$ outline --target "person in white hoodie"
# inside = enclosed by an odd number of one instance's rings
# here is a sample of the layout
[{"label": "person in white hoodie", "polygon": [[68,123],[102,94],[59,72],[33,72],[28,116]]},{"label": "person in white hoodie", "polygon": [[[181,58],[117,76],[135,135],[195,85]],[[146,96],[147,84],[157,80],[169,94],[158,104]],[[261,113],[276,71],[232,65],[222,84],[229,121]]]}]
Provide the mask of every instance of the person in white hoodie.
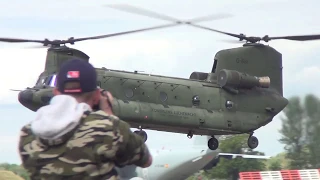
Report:
[{"label": "person in white hoodie", "polygon": [[[30,173],[30,178],[34,180],[44,179],[49,180],[57,179],[62,180],[66,179],[71,180],[94,180],[119,179],[115,166],[121,167],[133,164],[142,167],[149,167],[152,162],[152,158],[146,145],[141,137],[130,130],[130,126],[112,113],[112,95],[108,92],[100,90],[97,86],[97,75],[93,66],[89,63],[82,60],[73,59],[68,61],[62,65],[57,75],[57,83],[53,92],[55,96],[51,99],[50,104],[39,109],[34,120],[22,127],[19,142],[19,152],[22,162],[23,167]],[[98,106],[99,110],[93,112],[93,107]]]}]

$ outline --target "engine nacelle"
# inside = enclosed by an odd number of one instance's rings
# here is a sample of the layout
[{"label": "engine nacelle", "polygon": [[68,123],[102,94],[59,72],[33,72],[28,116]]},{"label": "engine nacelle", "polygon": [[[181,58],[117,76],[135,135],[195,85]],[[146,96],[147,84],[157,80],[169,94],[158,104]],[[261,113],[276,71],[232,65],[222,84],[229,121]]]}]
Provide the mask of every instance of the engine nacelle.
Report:
[{"label": "engine nacelle", "polygon": [[193,72],[190,76],[189,80],[190,79],[201,80],[206,80],[208,76],[208,73],[198,72]]},{"label": "engine nacelle", "polygon": [[219,72],[218,77],[218,83],[221,87],[225,87],[225,86],[229,87],[238,88],[249,88],[258,87],[265,88],[269,88],[270,84],[270,79],[268,76],[262,77],[258,77],[249,75],[245,73],[240,72],[233,70],[229,70],[223,69]]}]

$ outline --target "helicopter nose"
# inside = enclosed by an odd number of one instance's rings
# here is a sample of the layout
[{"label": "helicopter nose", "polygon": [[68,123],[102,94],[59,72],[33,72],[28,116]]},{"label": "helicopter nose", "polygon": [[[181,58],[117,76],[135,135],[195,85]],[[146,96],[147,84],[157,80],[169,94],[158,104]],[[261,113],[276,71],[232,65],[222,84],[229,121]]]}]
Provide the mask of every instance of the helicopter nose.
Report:
[{"label": "helicopter nose", "polygon": [[21,91],[18,95],[18,100],[22,105],[26,107],[31,103],[32,103],[33,93],[31,90],[23,90],[25,91]]}]

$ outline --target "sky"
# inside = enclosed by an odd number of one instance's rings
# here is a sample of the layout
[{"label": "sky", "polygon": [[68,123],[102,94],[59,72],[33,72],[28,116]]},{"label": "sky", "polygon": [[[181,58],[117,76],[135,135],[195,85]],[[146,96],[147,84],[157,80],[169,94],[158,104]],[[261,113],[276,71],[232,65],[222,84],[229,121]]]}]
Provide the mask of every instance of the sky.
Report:
[{"label": "sky", "polygon": [[[211,70],[214,55],[220,50],[238,47],[242,44],[226,42],[230,40],[238,40],[232,37],[184,25],[174,27],[92,41],[80,42],[71,46],[87,53],[90,57],[90,62],[96,67],[132,71],[137,70],[149,73],[177,77],[188,78],[193,71],[207,72]],[[18,0],[7,1],[0,0],[1,9],[0,14],[0,36],[35,39],[66,39],[70,37],[82,37],[99,35],[137,29],[166,24],[168,22],[115,10],[104,6],[115,2],[92,0],[88,1],[80,0],[50,1],[30,0],[26,1]],[[192,0],[188,1],[176,0],[150,1],[144,0],[128,1],[118,0],[117,3],[124,3],[144,8],[184,20],[214,14],[228,13],[234,16],[228,18],[199,23],[201,25],[233,33],[243,33],[249,36],[263,36],[267,34],[271,36],[315,34],[320,31],[320,27],[315,19],[320,15],[318,9],[320,2],[315,0],[298,1],[294,0],[287,1],[255,0],[238,1]],[[46,48],[33,48],[40,44],[24,43],[17,44],[7,43],[0,43],[0,51],[2,64],[0,68],[1,85],[0,92],[0,111],[4,125],[0,127],[0,162],[20,163],[17,151],[17,141],[20,128],[35,117],[35,113],[23,107],[17,100],[17,93],[8,89],[22,89],[33,86],[44,67],[46,52]],[[284,96],[288,98],[295,96],[303,96],[309,93],[319,95],[320,67],[318,52],[320,41],[300,42],[281,40],[277,40],[267,43],[282,53],[283,57],[283,70]],[[260,142],[258,150],[272,156],[283,151],[283,145],[279,143],[281,123],[281,113],[269,124],[254,132]],[[149,136],[147,144],[151,147],[157,148],[162,147],[190,146],[194,140],[187,138],[185,134],[151,131],[147,131]]]}]

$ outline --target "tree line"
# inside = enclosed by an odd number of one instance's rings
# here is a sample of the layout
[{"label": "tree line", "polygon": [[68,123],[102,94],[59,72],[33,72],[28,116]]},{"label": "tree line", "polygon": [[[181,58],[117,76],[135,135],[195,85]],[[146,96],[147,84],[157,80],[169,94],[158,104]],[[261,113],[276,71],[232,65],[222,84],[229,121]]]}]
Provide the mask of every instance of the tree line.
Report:
[{"label": "tree line", "polygon": [[[283,116],[281,117],[282,125],[280,132],[281,136],[279,140],[284,146],[284,151],[276,156],[268,160],[256,159],[234,159],[230,160],[222,158],[220,159],[218,164],[210,170],[200,172],[189,178],[190,180],[200,175],[204,178],[225,179],[238,179],[239,172],[246,171],[261,171],[270,170],[293,169],[303,169],[320,168],[320,102],[319,98],[311,94],[302,98],[300,97],[293,97],[289,99],[289,104],[283,111]],[[238,135],[236,136],[231,136],[220,142],[220,146],[221,152],[230,153],[239,153],[257,155],[265,155],[261,152],[252,150],[247,146],[247,135]],[[3,169],[11,171],[27,180],[29,179],[25,170],[19,165],[3,163],[5,164],[0,164],[0,169]]]}]

